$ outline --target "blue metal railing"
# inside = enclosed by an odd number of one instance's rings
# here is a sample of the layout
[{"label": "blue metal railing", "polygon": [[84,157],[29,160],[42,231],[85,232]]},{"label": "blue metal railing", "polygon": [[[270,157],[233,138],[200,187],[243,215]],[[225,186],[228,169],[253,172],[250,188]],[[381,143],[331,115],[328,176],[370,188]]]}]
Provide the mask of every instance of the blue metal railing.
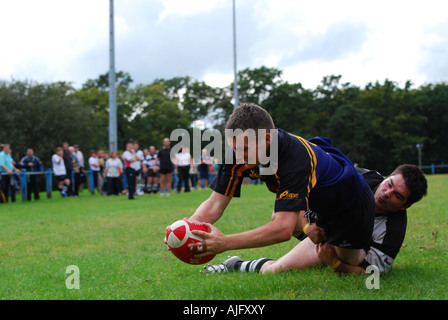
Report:
[{"label": "blue metal railing", "polygon": [[[41,172],[28,172],[22,169],[20,173],[12,173],[20,177],[20,185],[22,200],[25,201],[27,200],[28,190],[28,176],[34,175],[45,176],[45,189],[47,193],[47,198],[52,198],[53,174],[53,169],[48,169]],[[87,175],[89,183],[88,182],[88,187],[92,195],[95,193],[95,186],[94,181],[93,170],[87,170],[83,173]],[[124,187],[128,186],[127,185],[126,175],[122,173],[122,182]],[[178,179],[177,175],[173,174],[173,185],[177,185]],[[209,183],[210,185],[216,174],[210,174],[210,179]],[[71,181],[75,181],[75,173],[72,171]],[[70,186],[74,192],[75,186],[73,182]],[[7,175],[7,173],[2,173],[2,175]]]},{"label": "blue metal railing", "polygon": [[432,165],[422,166],[421,165],[421,169],[430,169],[432,174],[435,174],[436,173],[436,169],[443,168],[448,168],[448,164],[437,165],[431,164]]}]

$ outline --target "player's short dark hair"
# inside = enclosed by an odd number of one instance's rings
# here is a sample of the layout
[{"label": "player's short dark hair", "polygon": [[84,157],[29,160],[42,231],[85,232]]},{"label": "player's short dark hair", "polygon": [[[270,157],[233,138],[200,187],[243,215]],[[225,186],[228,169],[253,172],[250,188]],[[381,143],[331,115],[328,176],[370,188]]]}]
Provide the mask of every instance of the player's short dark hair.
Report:
[{"label": "player's short dark hair", "polygon": [[275,129],[275,126],[271,116],[266,110],[259,106],[255,104],[251,103],[247,103],[240,106],[235,109],[229,118],[226,124],[226,129],[234,129],[232,130],[240,129],[244,131],[248,129],[253,129],[256,131],[259,129],[267,129],[265,130]]},{"label": "player's short dark hair", "polygon": [[398,174],[402,174],[404,180],[407,187],[411,193],[408,199],[406,204],[410,206],[414,203],[420,201],[422,197],[427,195],[427,180],[422,170],[418,166],[410,164],[402,164],[397,167],[390,175],[391,176]]}]

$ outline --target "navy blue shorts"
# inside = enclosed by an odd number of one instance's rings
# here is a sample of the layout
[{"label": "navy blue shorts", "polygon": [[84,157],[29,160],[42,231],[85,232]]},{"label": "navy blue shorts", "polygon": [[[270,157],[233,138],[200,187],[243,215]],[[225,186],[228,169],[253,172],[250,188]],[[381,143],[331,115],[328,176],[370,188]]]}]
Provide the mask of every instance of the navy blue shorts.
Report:
[{"label": "navy blue shorts", "polygon": [[325,228],[325,235],[326,233],[328,243],[342,248],[357,249],[363,249],[367,252],[369,250],[373,231],[375,212],[375,202],[373,194],[369,186],[366,184],[362,192],[360,200],[353,205],[347,210],[343,212],[337,222]]}]

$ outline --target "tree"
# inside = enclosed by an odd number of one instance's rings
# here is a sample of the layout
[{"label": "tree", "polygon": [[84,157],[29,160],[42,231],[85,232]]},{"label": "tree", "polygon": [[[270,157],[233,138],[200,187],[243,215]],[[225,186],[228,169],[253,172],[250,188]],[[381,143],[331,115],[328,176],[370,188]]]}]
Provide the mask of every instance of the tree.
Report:
[{"label": "tree", "polygon": [[51,167],[50,159],[56,148],[65,141],[78,144],[84,148],[91,148],[96,142],[96,134],[95,120],[88,107],[80,103],[74,94],[75,90],[69,83],[63,82],[48,84],[40,84],[29,82],[14,81],[10,83],[0,82],[0,112],[2,116],[2,130],[0,130],[0,141],[11,144],[15,156],[19,158],[25,154],[27,148],[33,148],[44,164],[46,168]]},{"label": "tree", "polygon": [[185,89],[185,92],[183,96],[182,105],[184,110],[187,111],[190,116],[191,121],[193,121],[205,118],[209,113],[213,111],[213,107],[216,103],[219,98],[215,89],[209,86],[205,82],[193,81],[195,82],[188,83]]},{"label": "tree", "polygon": [[163,137],[169,137],[173,130],[179,128],[189,128],[191,123],[187,111],[179,109],[179,104],[177,100],[172,100],[164,94],[165,90],[163,85],[158,83],[147,85],[137,85],[135,89],[130,89],[128,93],[128,104],[133,112],[131,117],[128,120],[128,127],[125,133],[126,141],[138,140],[140,144],[145,146],[154,145],[160,149]]},{"label": "tree", "polygon": [[269,97],[262,102],[262,106],[270,113],[276,126],[288,131],[299,135],[303,137],[311,137],[313,134],[310,129],[310,120],[313,116],[309,113],[310,107],[313,103],[313,92],[308,90],[304,89],[300,83],[296,84],[283,83],[271,90]]},{"label": "tree", "polygon": [[[99,76],[99,79],[89,79],[82,87],[82,89],[77,91],[75,95],[83,104],[89,108],[96,122],[98,140],[95,149],[101,148],[108,150],[108,140],[109,116],[109,81],[108,72]],[[134,112],[131,94],[132,90],[129,85],[132,83],[132,77],[126,72],[120,71],[116,73],[116,99],[117,121],[117,139],[118,149],[127,142],[129,133],[132,129],[132,125],[130,122]]]},{"label": "tree", "polygon": [[421,87],[418,97],[420,104],[419,114],[426,117],[428,121],[419,128],[423,130],[422,135],[424,138],[417,142],[424,143],[423,154],[423,163],[428,165],[433,164],[446,163],[448,159],[448,136],[447,132],[448,122],[448,83],[440,83],[438,84],[428,84]]},{"label": "tree", "polygon": [[[247,103],[253,103],[261,105],[263,101],[268,98],[271,91],[282,83],[281,77],[282,71],[274,68],[268,68],[263,66],[263,67],[252,69],[247,68],[238,72],[238,84],[239,102],[240,104]],[[233,91],[233,83],[231,86],[231,91]]]},{"label": "tree", "polygon": [[[108,91],[109,87],[109,71],[104,74],[100,75],[97,79],[90,79],[86,81],[87,82],[83,84],[82,89],[87,90],[93,87],[95,87],[99,89],[100,90]],[[119,71],[117,72],[116,73],[115,79],[116,81],[116,85],[120,86],[129,87],[133,80],[128,72]]]},{"label": "tree", "polygon": [[[410,80],[402,87],[387,79],[382,83],[370,83],[362,89],[347,83],[342,83],[340,75],[326,76],[315,90],[304,89],[300,83],[289,83],[282,80],[282,72],[274,68],[261,67],[254,69],[246,69],[239,72],[240,103],[253,102],[265,108],[272,116],[277,126],[306,138],[325,136],[331,138],[333,144],[360,165],[384,172],[390,171],[397,165],[405,162],[418,163],[416,143],[424,143],[423,164],[444,163],[448,157],[448,137],[445,133],[448,122],[448,87],[446,83],[430,84],[414,89]],[[48,168],[54,149],[64,141],[80,144],[82,150],[103,148],[107,151],[108,139],[108,72],[95,79],[90,79],[77,91],[70,82],[40,83],[25,81],[0,81],[0,113],[2,117],[2,127],[0,131],[0,142],[11,144],[14,156],[19,157],[25,153],[27,147],[32,147]],[[117,75],[117,106],[118,144],[124,148],[126,142],[136,140],[143,146],[155,145],[159,148],[163,138],[169,136],[174,129],[183,128],[192,131],[191,125],[194,120],[205,119],[217,130],[222,130],[233,109],[233,84],[223,88],[215,88],[189,77],[177,77],[167,80],[159,79],[150,84],[141,84],[131,87],[132,79],[128,73],[120,71]]]},{"label": "tree", "polygon": [[343,152],[353,163],[357,163],[361,166],[369,168],[375,168],[375,163],[370,159],[375,159],[373,151],[371,147],[375,137],[375,131],[369,113],[363,110],[353,103],[349,103],[339,106],[328,122],[329,135],[331,138],[333,145]]},{"label": "tree", "polygon": [[360,107],[371,115],[371,122],[374,126],[375,138],[370,146],[373,153],[372,160],[377,170],[390,171],[398,165],[404,162],[416,163],[416,157],[410,157],[415,151],[415,144],[423,138],[419,128],[423,127],[426,123],[426,117],[422,116],[419,111],[420,107],[417,97],[418,92],[410,90],[410,82],[406,84],[405,88],[401,89],[393,82],[386,79],[383,85],[377,82],[374,85],[370,83],[361,94]]}]

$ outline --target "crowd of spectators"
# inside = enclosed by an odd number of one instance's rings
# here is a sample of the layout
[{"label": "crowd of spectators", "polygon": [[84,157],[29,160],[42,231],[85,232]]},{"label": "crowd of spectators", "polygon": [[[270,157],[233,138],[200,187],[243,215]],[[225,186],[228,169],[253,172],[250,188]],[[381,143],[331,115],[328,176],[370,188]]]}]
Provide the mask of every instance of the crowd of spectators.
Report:
[{"label": "crowd of spectators", "polygon": [[[101,150],[90,150],[90,156],[85,158],[83,153],[78,145],[64,142],[61,147],[57,147],[51,158],[51,166],[55,186],[62,197],[78,196],[81,188],[86,188],[88,181],[92,181],[91,189],[95,190],[102,195],[119,195],[126,194],[129,200],[133,200],[137,196],[147,193],[160,193],[160,197],[171,196],[171,190],[175,190],[179,193],[208,187],[218,169],[217,161],[207,154],[207,150],[203,149],[199,159],[193,159],[188,148],[184,148],[172,159],[171,154],[170,139],[164,138],[162,147],[159,151],[153,146],[141,150],[138,142],[128,142],[122,154],[115,152],[109,154]],[[26,150],[26,155],[20,160],[13,157],[10,145],[3,143],[0,147],[0,175],[1,193],[0,202],[16,202],[16,193],[20,188],[21,182],[20,178],[21,170],[26,170],[27,176],[27,199],[31,200],[33,194],[35,201],[39,199],[40,186],[39,180],[44,171],[42,161],[34,154],[34,150],[30,148]]]}]

